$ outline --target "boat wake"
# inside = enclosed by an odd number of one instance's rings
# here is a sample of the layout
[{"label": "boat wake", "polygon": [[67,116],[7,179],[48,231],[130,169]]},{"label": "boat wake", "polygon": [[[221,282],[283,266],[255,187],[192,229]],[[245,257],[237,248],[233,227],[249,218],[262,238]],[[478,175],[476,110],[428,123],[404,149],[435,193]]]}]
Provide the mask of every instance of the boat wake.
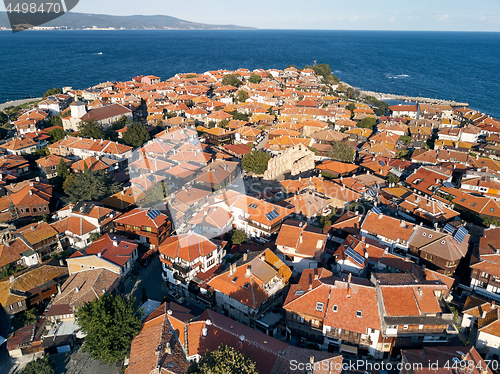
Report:
[{"label": "boat wake", "polygon": [[391,79],[400,79],[409,78],[410,76],[411,75],[405,74],[401,74],[397,75],[391,74],[385,74],[386,78]]}]

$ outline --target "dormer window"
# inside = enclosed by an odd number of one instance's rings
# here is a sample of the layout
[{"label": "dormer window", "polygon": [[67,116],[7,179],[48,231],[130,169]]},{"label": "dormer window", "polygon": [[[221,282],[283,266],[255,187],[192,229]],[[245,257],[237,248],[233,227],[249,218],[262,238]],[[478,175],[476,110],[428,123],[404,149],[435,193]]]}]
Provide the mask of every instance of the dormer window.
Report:
[{"label": "dormer window", "polygon": [[426,234],[425,232],[421,234],[423,235],[421,236],[424,236],[425,238]]},{"label": "dormer window", "polygon": [[362,316],[362,311],[358,310],[356,312],[356,317],[361,318]]},{"label": "dormer window", "polygon": [[304,293],[304,291],[302,290],[296,290],[294,294],[295,295],[299,296],[297,295],[303,295]]},{"label": "dormer window", "polygon": [[428,238],[432,238],[432,234],[430,234],[429,233]]},{"label": "dormer window", "polygon": [[336,305],[334,305],[332,311],[334,312],[338,312],[338,306]]},{"label": "dormer window", "polygon": [[323,312],[324,305],[325,304],[321,302],[317,302],[316,306],[315,311]]}]

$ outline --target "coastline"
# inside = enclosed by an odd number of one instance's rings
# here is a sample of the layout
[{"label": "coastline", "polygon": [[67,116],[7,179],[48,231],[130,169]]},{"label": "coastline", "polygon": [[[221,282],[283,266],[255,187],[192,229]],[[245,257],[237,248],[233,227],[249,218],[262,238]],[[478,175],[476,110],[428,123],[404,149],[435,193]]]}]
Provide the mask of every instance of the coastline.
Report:
[{"label": "coastline", "polygon": [[457,101],[449,100],[432,98],[418,97],[414,97],[402,95],[393,94],[381,93],[370,91],[360,90],[360,93],[366,96],[372,96],[382,101],[391,100],[397,100],[413,102],[417,102],[433,104],[444,105],[448,105],[452,107],[468,107],[470,103],[455,102]]},{"label": "coastline", "polygon": [[2,111],[6,108],[10,106],[17,106],[22,105],[27,103],[39,101],[43,99],[44,98],[41,97],[37,98],[33,98],[16,100],[10,101],[3,103],[0,104],[0,111]]}]

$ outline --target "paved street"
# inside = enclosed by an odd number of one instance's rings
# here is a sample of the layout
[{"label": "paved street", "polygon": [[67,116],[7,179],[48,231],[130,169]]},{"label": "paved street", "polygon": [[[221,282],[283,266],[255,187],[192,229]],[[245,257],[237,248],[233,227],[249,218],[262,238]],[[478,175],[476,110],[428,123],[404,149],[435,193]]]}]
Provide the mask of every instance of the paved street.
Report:
[{"label": "paved street", "polygon": [[138,277],[133,275],[126,281],[124,293],[135,297],[138,302],[141,303],[142,293],[142,288],[146,286],[147,295],[149,299],[161,301],[168,291],[167,287],[161,276],[162,269],[161,268],[161,264],[158,256],[156,255],[146,268],[140,268]]}]

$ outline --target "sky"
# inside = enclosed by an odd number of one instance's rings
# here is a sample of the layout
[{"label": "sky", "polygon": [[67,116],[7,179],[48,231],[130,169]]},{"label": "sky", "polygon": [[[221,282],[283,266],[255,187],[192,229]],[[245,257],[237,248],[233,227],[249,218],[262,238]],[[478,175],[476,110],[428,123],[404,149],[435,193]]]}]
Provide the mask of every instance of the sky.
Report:
[{"label": "sky", "polygon": [[438,31],[491,31],[500,32],[500,0],[333,0],[253,0],[249,1],[227,0],[184,0],[180,1],[164,0],[80,0],[73,12],[119,15],[167,15],[194,22],[214,24],[231,24],[256,27],[262,29],[321,29],[344,30],[415,30]]}]

